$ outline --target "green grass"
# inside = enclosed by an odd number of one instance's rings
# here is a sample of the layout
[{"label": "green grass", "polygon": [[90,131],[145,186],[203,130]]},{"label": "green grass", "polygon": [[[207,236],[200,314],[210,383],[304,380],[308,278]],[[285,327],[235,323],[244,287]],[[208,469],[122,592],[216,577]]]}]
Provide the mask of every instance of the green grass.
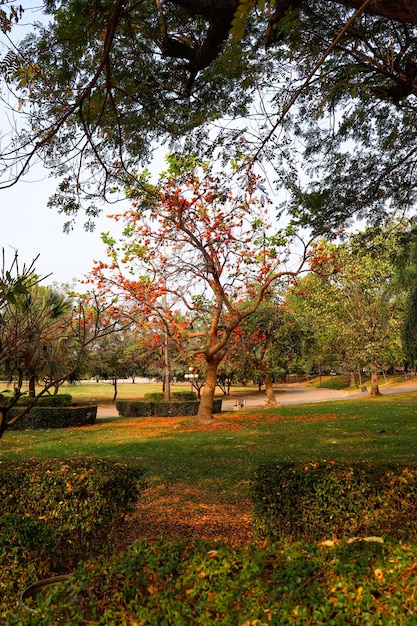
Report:
[{"label": "green grass", "polygon": [[0,443],[0,461],[34,457],[67,459],[81,456],[103,458],[145,466],[150,484],[179,482],[202,486],[216,492],[222,501],[236,502],[246,489],[242,488],[251,478],[254,469],[261,463],[271,461],[356,460],[406,462],[417,462],[417,393],[408,393],[364,399],[228,413],[218,417],[216,428],[195,426],[192,418],[138,419],[119,418],[100,420],[94,426],[64,430],[6,432]]}]

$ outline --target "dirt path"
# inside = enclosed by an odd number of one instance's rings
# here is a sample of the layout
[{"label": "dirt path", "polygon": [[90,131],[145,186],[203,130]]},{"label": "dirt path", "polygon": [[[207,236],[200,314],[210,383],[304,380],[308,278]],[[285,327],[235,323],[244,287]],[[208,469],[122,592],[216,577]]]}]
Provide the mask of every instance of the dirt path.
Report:
[{"label": "dirt path", "polygon": [[117,543],[119,548],[124,549],[134,541],[141,538],[145,538],[151,541],[161,538],[178,538],[191,541],[198,538],[212,541],[225,540],[235,546],[251,540],[253,536],[252,521],[252,506],[249,498],[236,505],[216,503],[214,494],[207,494],[201,489],[182,484],[167,484],[149,488],[143,493],[139,502],[118,530]]}]

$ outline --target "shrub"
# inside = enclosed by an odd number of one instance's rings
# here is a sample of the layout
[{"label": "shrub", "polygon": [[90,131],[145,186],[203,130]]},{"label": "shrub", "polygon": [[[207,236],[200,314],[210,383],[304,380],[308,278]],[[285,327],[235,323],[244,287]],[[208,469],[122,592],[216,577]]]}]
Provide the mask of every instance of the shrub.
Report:
[{"label": "shrub", "polygon": [[143,401],[137,400],[133,401],[123,400],[116,400],[116,407],[118,412],[120,416],[125,417],[148,417],[154,415],[154,403],[149,401]]},{"label": "shrub", "polygon": [[[40,397],[37,401],[36,406],[46,406],[50,407],[65,406],[70,406],[73,400],[71,394],[57,394],[55,395],[45,395]],[[18,405],[28,406],[34,399],[30,397],[25,395],[19,398]]]},{"label": "shrub", "polygon": [[164,417],[192,416],[197,414],[199,408],[200,402],[199,400],[191,401],[175,401],[173,400],[168,402],[155,402],[154,408],[154,412],[155,416]]},{"label": "shrub", "polygon": [[135,544],[124,554],[79,565],[68,582],[50,590],[38,605],[38,613],[27,613],[8,617],[7,626],[28,626],[64,624],[168,624],[183,626],[218,624],[222,626],[282,624],[327,626],[331,624],[407,624],[415,612],[415,580],[413,574],[417,557],[417,547],[408,545],[393,546],[376,543],[351,544],[343,543],[329,547],[313,545],[279,543],[260,548],[256,546],[233,548],[227,545],[197,542],[192,546],[177,542],[157,542],[150,545],[143,541]]},{"label": "shrub", "polygon": [[[133,503],[137,501],[140,489],[143,485],[143,471],[120,464],[114,464],[103,461],[78,461],[63,462],[51,460],[42,462],[30,461],[24,463],[12,462],[6,466],[0,465],[0,524],[10,523],[11,516],[21,520],[23,515],[29,528],[31,524],[40,528],[32,538],[34,543],[29,546],[35,557],[42,555],[46,544],[44,540],[46,534],[54,546],[54,550],[47,550],[51,553],[50,566],[59,571],[70,568],[80,559],[101,552],[107,547],[111,548],[111,537],[118,524]],[[29,549],[27,540],[25,546]]]},{"label": "shrub", "polygon": [[[74,427],[90,425],[96,423],[97,409],[97,405],[93,404],[80,405],[70,406],[40,406],[36,405],[24,416],[8,428],[12,430],[41,429]],[[21,412],[21,408],[14,408],[8,411],[8,416],[12,417],[17,415]]]},{"label": "shrub", "polygon": [[362,463],[348,464],[329,462],[318,462],[306,464],[288,463],[262,465],[256,472],[251,487],[251,494],[254,504],[254,524],[259,534],[275,539],[284,537],[296,540],[319,540],[325,538],[349,536],[382,535],[404,540],[415,538],[417,527],[417,468],[383,465],[373,466]]},{"label": "shrub", "polygon": [[[168,402],[162,401],[155,402],[120,400],[116,400],[116,407],[120,416],[125,417],[147,417],[151,416],[166,417],[191,416],[197,414],[200,402],[199,400],[191,401],[172,401]],[[219,413],[222,409],[222,399],[215,399],[213,413]]]},{"label": "shrub", "polygon": [[172,398],[178,401],[192,401],[197,400],[197,396],[196,392],[192,391],[188,391],[181,390],[172,392]]},{"label": "shrub", "polygon": [[147,401],[152,402],[163,401],[164,399],[164,393],[162,392],[148,392],[150,393],[145,393],[144,396]]}]

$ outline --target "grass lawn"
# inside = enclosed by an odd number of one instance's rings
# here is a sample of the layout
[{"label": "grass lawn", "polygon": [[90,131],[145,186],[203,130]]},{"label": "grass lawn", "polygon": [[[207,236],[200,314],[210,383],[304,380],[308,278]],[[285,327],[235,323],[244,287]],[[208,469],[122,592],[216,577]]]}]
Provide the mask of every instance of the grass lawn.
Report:
[{"label": "grass lawn", "polygon": [[38,459],[52,457],[65,459],[83,456],[102,458],[142,465],[146,468],[148,481],[151,485],[180,483],[210,489],[223,502],[237,503],[241,497],[246,497],[246,485],[258,465],[265,461],[314,460],[345,460],[398,461],[417,462],[417,393],[406,393],[381,397],[306,405],[223,413],[210,426],[198,426],[189,418],[122,418],[100,419],[94,426],[62,430],[6,432],[0,443],[0,461],[33,457]]}]

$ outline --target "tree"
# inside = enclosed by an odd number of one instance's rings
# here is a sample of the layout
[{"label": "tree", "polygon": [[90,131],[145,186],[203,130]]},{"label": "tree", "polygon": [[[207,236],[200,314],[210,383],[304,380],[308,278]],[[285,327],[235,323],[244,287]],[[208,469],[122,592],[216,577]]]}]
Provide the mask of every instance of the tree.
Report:
[{"label": "tree", "polygon": [[383,364],[388,348],[399,336],[401,313],[401,300],[396,286],[394,268],[387,252],[387,237],[372,237],[373,245],[366,250],[352,236],[349,242],[337,245],[322,243],[317,247],[312,265],[317,275],[313,281],[309,280],[305,285],[300,284],[302,291],[301,300],[310,300],[310,305],[324,330],[322,333],[329,346],[332,339],[337,338],[339,358],[343,358],[352,370],[355,364],[369,365],[371,369],[371,396],[379,396],[378,372]]},{"label": "tree", "polygon": [[397,244],[392,253],[392,261],[396,271],[400,290],[404,292],[404,317],[401,332],[402,345],[406,362],[405,364],[406,370],[410,367],[415,368],[417,358],[417,264],[416,223],[415,219],[403,219],[395,225],[395,232],[397,240]]},{"label": "tree", "polygon": [[118,389],[118,379],[127,377],[129,369],[125,356],[125,349],[123,336],[119,333],[114,333],[111,337],[99,342],[96,347],[95,353],[96,359],[93,360],[93,375],[99,378],[110,379],[114,389],[113,398],[113,404],[116,400]]},{"label": "tree", "polygon": [[[259,10],[264,3],[247,0],[173,0],[169,2],[106,0],[93,8],[87,0],[46,1],[47,26],[40,25],[2,63],[4,73],[18,105],[30,125],[21,127],[16,123],[9,148],[3,143],[2,158],[3,186],[19,180],[37,155],[62,179],[52,202],[72,221],[84,199],[89,228],[98,210],[93,199],[106,194],[116,180],[127,179],[149,157],[153,146],[168,139],[210,150],[216,124],[221,128],[218,140],[230,149],[245,152],[249,160],[272,159],[282,182],[293,191],[292,213],[321,230],[336,227],[358,213],[368,218],[384,216],[390,204],[412,206],[415,199],[412,175],[415,161],[416,17],[411,2],[383,0],[312,1],[284,0],[267,3],[267,11]],[[321,173],[306,187],[297,183],[295,153],[300,149],[304,164],[319,167]],[[300,134],[302,142],[289,144],[289,131]],[[3,27],[8,31],[17,14],[4,18]],[[233,127],[220,121],[224,116],[238,121]],[[251,127],[240,120],[250,112]],[[294,109],[292,124],[287,116]],[[259,129],[251,122],[257,116]],[[232,27],[234,40],[228,35]]]},{"label": "tree", "polygon": [[[19,372],[28,373],[30,377],[36,377],[36,372],[44,371],[47,376],[43,389],[31,398],[31,402],[20,410],[17,415],[11,416],[10,410],[17,404],[22,394],[19,389],[13,397],[0,397],[0,437],[4,434],[5,430],[27,414],[40,398],[52,388],[71,378],[82,366],[90,349],[101,337],[109,337],[116,329],[120,328],[120,318],[115,319],[113,303],[93,295],[80,296],[73,301],[72,307],[57,326],[56,322],[59,317],[52,320],[42,314],[42,309],[35,309],[28,314],[28,306],[19,306],[19,299],[30,298],[30,290],[36,289],[36,285],[23,294],[19,294],[12,303],[8,302],[3,305],[0,320],[0,354],[3,365],[7,363],[9,368]],[[62,304],[58,297],[57,305]]]},{"label": "tree", "polygon": [[9,303],[14,303],[18,295],[27,294],[30,287],[38,283],[39,279],[35,272],[34,267],[36,259],[33,260],[29,267],[25,265],[20,269],[19,264],[18,253],[15,252],[12,262],[7,266],[4,248],[2,250],[2,264],[0,272],[0,312],[2,307]]},{"label": "tree", "polygon": [[1,323],[2,350],[6,373],[12,378],[17,375],[16,389],[20,392],[24,378],[29,380],[29,395],[34,398],[36,394],[35,386],[41,376],[51,380],[56,378],[56,371],[61,365],[67,351],[68,336],[67,331],[68,317],[72,307],[71,301],[66,297],[51,288],[39,285],[35,285],[28,289],[27,293],[18,295],[13,303],[9,302],[3,309]]},{"label": "tree", "polygon": [[256,195],[261,189],[261,182],[248,171],[241,176],[237,190],[231,187],[232,178],[226,172],[216,173],[206,164],[194,159],[183,160],[170,156],[168,168],[156,187],[144,179],[140,187],[127,190],[133,202],[132,209],[115,218],[125,220],[125,239],[119,244],[107,234],[109,263],[97,263],[94,272],[96,288],[137,304],[137,321],[157,318],[168,335],[175,340],[179,348],[190,341],[198,343],[193,352],[203,357],[206,363],[206,380],[202,391],[198,420],[203,421],[211,420],[218,369],[226,354],[233,334],[242,321],[256,311],[274,283],[293,279],[304,267],[308,246],[298,241],[299,249],[291,270],[289,250],[292,235],[281,232],[270,233],[268,222],[266,197]]},{"label": "tree", "polygon": [[114,311],[114,319],[120,318],[120,331],[115,328],[111,336],[106,336],[98,340],[90,351],[89,370],[91,376],[111,380],[114,389],[113,402],[115,402],[118,391],[118,379],[130,377],[134,383],[136,375],[145,373],[150,350],[150,341],[129,321],[129,312]]},{"label": "tree", "polygon": [[255,380],[263,377],[269,406],[278,405],[273,388],[273,382],[288,370],[289,366],[300,353],[301,349],[301,333],[294,318],[286,309],[283,303],[273,298],[269,298],[260,304],[256,311],[249,317],[243,320],[235,336],[230,360],[241,364],[237,371],[245,371],[247,376]]}]

